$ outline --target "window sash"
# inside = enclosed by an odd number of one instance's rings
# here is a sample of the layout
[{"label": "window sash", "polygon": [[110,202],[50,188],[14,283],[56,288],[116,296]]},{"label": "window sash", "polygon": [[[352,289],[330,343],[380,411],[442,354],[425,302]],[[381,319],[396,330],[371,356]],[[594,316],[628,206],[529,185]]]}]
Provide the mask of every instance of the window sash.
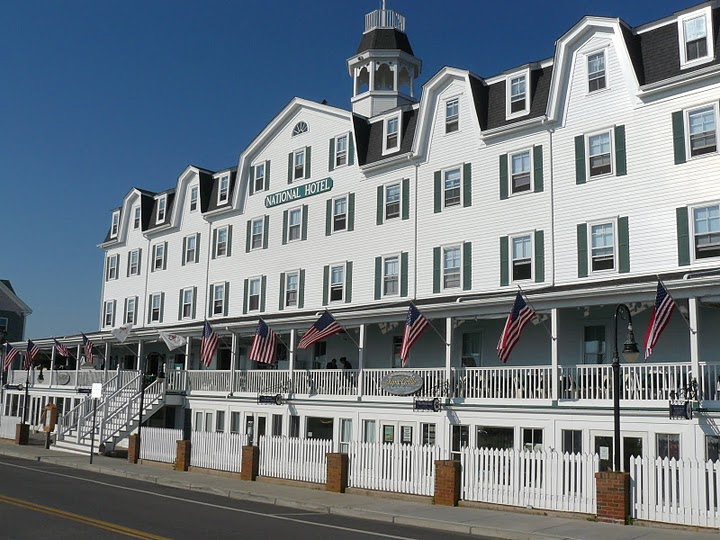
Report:
[{"label": "window sash", "polygon": [[290,210],[289,214],[288,241],[299,240],[301,235],[301,221],[302,213],[301,209]]},{"label": "window sash", "polygon": [[611,140],[609,131],[601,134],[593,135],[588,137],[589,159],[590,176],[596,176],[612,173],[611,146]]},{"label": "window sash", "polygon": [[395,184],[392,184],[385,187],[385,219],[392,219],[400,216],[400,209],[401,187],[399,183]]},{"label": "window sash", "polygon": [[219,202],[224,202],[228,200],[229,186],[229,176],[224,176],[220,179],[219,186]]},{"label": "window sash", "polygon": [[530,236],[513,238],[512,253],[512,261],[513,281],[532,279],[532,242]]},{"label": "window sash", "polygon": [[286,279],[286,298],[285,303],[286,307],[296,306],[297,304],[298,295],[299,277],[297,272],[287,274]]},{"label": "window sash", "polygon": [[263,243],[263,235],[264,219],[260,218],[252,221],[252,226],[251,245],[251,249],[257,249],[262,247]]},{"label": "window sash", "polygon": [[159,222],[165,220],[166,200],[164,197],[158,200],[157,221]]},{"label": "window sash", "polygon": [[117,236],[118,232],[119,224],[119,213],[115,213],[112,215],[111,228],[111,237],[113,237]]},{"label": "window sash", "polygon": [[186,237],[186,241],[185,262],[188,263],[195,262],[196,240],[196,236],[191,236]]},{"label": "window sash", "polygon": [[392,118],[387,120],[386,125],[386,149],[390,149],[394,148],[398,146],[398,138],[399,118]]},{"label": "window sash", "polygon": [[688,112],[688,126],[691,157],[717,151],[716,113],[714,106],[712,106]]},{"label": "window sash", "polygon": [[139,265],[138,261],[139,257],[139,251],[135,250],[131,252],[130,259],[130,266],[129,271],[130,275],[135,275],[139,274]]},{"label": "window sash", "polygon": [[696,258],[707,258],[720,256],[720,205],[714,205],[694,209],[694,228],[695,254]]},{"label": "window sash", "polygon": [[606,358],[606,339],[605,326],[587,326],[584,328],[583,351],[584,356],[583,361],[586,364],[602,364]]},{"label": "window sash", "polygon": [[255,191],[260,191],[264,190],[265,180],[265,164],[263,163],[255,166]]},{"label": "window sash", "polygon": [[531,177],[530,154],[528,150],[511,156],[512,175],[512,192],[515,193],[530,191]]},{"label": "window sash", "polygon": [[449,133],[457,131],[459,127],[459,99],[454,99],[446,102],[446,133]]},{"label": "window sash", "polygon": [[305,159],[305,149],[301,149],[303,150],[296,151],[294,155],[294,179],[299,179],[304,177]]},{"label": "window sash", "polygon": [[685,43],[686,61],[691,61],[702,58],[708,55],[707,44],[707,24],[705,14],[697,17],[684,21],[684,37]]},{"label": "window sash", "polygon": [[216,257],[225,256],[227,253],[227,239],[228,229],[224,227],[217,230]]},{"label": "window sash", "polygon": [[456,288],[460,287],[461,279],[461,256],[459,247],[454,247],[450,248],[445,248],[443,255],[443,274],[444,288]]},{"label": "window sash", "polygon": [[344,294],[344,286],[345,266],[343,265],[331,267],[330,274],[330,301],[342,301]]},{"label": "window sash", "polygon": [[511,86],[510,93],[510,112],[513,113],[524,111],[526,107],[526,78],[523,74],[523,76],[512,78],[510,85]]},{"label": "window sash", "polygon": [[347,201],[346,197],[342,197],[334,200],[333,203],[333,231],[345,230],[347,225]]},{"label": "window sash", "polygon": [[151,322],[159,322],[160,317],[160,313],[161,295],[159,294],[153,294],[151,300]]},{"label": "window sash", "polygon": [[198,191],[197,187],[193,187],[190,192],[190,211],[194,211],[197,209],[198,195]]},{"label": "window sash", "polygon": [[395,256],[396,257],[389,257],[384,259],[383,264],[383,296],[390,296],[399,294],[399,257]]},{"label": "window sash", "polygon": [[457,169],[453,169],[445,172],[444,177],[444,195],[445,207],[459,205],[461,201],[461,193],[460,189],[461,179],[461,173],[459,168]]},{"label": "window sash", "polygon": [[192,316],[193,293],[193,289],[184,289],[183,292],[182,315],[183,318],[191,318]]},{"label": "window sash", "polygon": [[614,227],[613,223],[605,223],[591,226],[591,265],[593,271],[608,270],[614,269]]},{"label": "window sash", "polygon": [[219,315],[224,313],[225,286],[224,283],[220,285],[215,285],[213,295],[213,315]]},{"label": "window sash", "polygon": [[259,310],[260,301],[261,283],[260,279],[256,278],[249,281],[249,286],[248,311],[255,311]]},{"label": "window sash", "polygon": [[589,90],[590,92],[606,88],[605,65],[605,56],[604,52],[600,52],[588,56],[588,72]]},{"label": "window sash", "polygon": [[335,166],[341,166],[347,164],[347,135],[336,137],[335,148]]},{"label": "window sash", "polygon": [[117,270],[118,262],[117,257],[114,255],[108,258],[108,272],[107,279],[116,279],[117,275]]},{"label": "window sash", "polygon": [[127,304],[125,316],[125,323],[128,324],[128,323],[133,324],[135,321],[136,304],[134,298],[127,300]]},{"label": "window sash", "polygon": [[134,229],[138,229],[140,226],[140,207],[136,207],[134,211]]},{"label": "window sash", "polygon": [[162,269],[164,260],[164,244],[159,244],[155,246],[154,269],[158,270]]},{"label": "window sash", "polygon": [[110,301],[105,303],[105,326],[110,326],[112,325],[113,313],[113,302]]}]

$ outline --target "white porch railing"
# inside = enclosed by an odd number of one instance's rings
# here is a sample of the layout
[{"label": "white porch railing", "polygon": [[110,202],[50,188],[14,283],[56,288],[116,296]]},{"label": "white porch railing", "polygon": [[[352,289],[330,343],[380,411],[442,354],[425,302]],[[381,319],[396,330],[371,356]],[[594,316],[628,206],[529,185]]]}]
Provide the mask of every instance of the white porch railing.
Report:
[{"label": "white porch railing", "polygon": [[4,416],[0,416],[0,438],[7,439],[15,439],[16,433],[16,425],[22,422],[22,418],[18,416],[6,416],[2,415]]},{"label": "white porch railing", "polygon": [[452,388],[454,397],[473,399],[551,399],[551,386],[552,370],[551,366],[523,366],[519,367],[465,368],[453,368],[453,381]]},{"label": "white porch railing", "polygon": [[242,461],[242,447],[248,444],[248,437],[244,434],[192,431],[191,436],[191,457],[190,466],[233,472],[240,472]]},{"label": "white porch railing", "polygon": [[325,369],[323,370],[295,370],[293,377],[293,392],[296,394],[306,394],[311,395],[315,394],[332,395],[357,395],[357,383],[359,370]]},{"label": "white porch railing", "polygon": [[698,381],[699,389],[703,400],[712,401],[720,401],[720,364],[710,364],[702,363],[700,366],[700,378]]},{"label": "white porch railing", "polygon": [[176,429],[157,428],[149,427],[144,427],[141,432],[140,457],[142,459],[167,463],[174,463],[176,458],[177,446],[177,441],[182,439],[182,429]]},{"label": "white porch railing", "polygon": [[316,483],[325,483],[327,474],[327,461],[326,454],[332,452],[333,446],[332,440],[317,440],[281,437],[269,437],[263,436],[259,438],[260,456],[259,475]]},{"label": "white porch railing", "polygon": [[393,395],[383,390],[380,383],[387,374],[400,372],[401,371],[405,373],[411,372],[416,374],[423,380],[423,386],[413,395],[419,397],[430,397],[445,396],[447,392],[447,385],[445,368],[425,368],[399,369],[365,369],[363,372],[363,383],[364,395],[369,396],[389,396]]},{"label": "white porch railing", "polygon": [[574,400],[608,400],[612,399],[612,369],[610,365],[580,365],[576,366],[562,366],[559,368],[560,372],[560,378],[558,395],[559,399]]},{"label": "white porch railing", "polygon": [[167,392],[184,392],[187,390],[188,380],[188,372],[184,370],[168,370],[166,374]]},{"label": "white porch railing", "polygon": [[77,386],[85,387],[89,387],[94,383],[101,383],[105,382],[106,378],[110,378],[114,375],[113,372],[108,372],[107,374],[101,370],[82,370],[77,373]]},{"label": "white porch railing", "polygon": [[235,374],[235,384],[234,391],[260,394],[261,393],[285,393],[290,391],[290,376],[288,370],[248,370],[246,371],[237,371]]},{"label": "white porch railing", "polygon": [[672,398],[671,393],[677,398],[685,396],[685,390],[690,389],[692,378],[690,363],[666,364],[658,364],[644,363],[642,364],[621,364],[621,382],[625,381],[621,386],[621,399],[634,400],[654,400],[667,401]]},{"label": "white porch railing", "polygon": [[461,453],[462,467],[462,499],[509,505],[593,514],[597,512],[595,474],[599,469],[599,457],[595,454],[562,454],[550,451],[544,452],[464,448]]},{"label": "white porch railing", "polygon": [[227,393],[230,391],[231,371],[211,370],[201,370],[197,371],[187,371],[188,387],[191,392],[223,392]]}]

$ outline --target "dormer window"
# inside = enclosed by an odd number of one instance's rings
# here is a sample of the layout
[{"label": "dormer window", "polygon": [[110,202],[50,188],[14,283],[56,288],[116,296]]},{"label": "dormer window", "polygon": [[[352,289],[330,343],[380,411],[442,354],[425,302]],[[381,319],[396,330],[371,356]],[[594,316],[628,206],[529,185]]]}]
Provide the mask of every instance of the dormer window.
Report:
[{"label": "dormer window", "polygon": [[195,186],[191,188],[190,193],[190,211],[192,212],[198,209],[198,188],[199,187]]},{"label": "dormer window", "polygon": [[510,79],[510,115],[523,112],[526,110],[527,93],[526,90],[526,75],[522,75]]},{"label": "dormer window", "polygon": [[334,158],[335,162],[335,167],[339,167],[347,164],[347,147],[348,135],[337,136],[335,142],[335,154]]},{"label": "dormer window", "polygon": [[604,51],[601,51],[587,56],[588,68],[588,91],[591,92],[597,91],[606,88],[605,54]]},{"label": "dormer window", "polygon": [[133,223],[134,229],[138,229],[140,228],[141,220],[141,209],[139,206],[134,209],[134,216]]},{"label": "dormer window", "polygon": [[678,27],[681,68],[702,64],[711,60],[714,56],[712,34],[712,29],[709,24],[711,17],[711,8],[708,7],[701,10],[690,13],[678,19]]},{"label": "dormer window", "polygon": [[445,132],[450,133],[458,131],[459,127],[459,101],[456,97],[455,99],[447,100],[446,105]]},{"label": "dormer window", "polygon": [[225,175],[220,178],[219,182],[218,195],[218,204],[224,203],[228,201],[229,193],[229,175]]},{"label": "dormer window", "polygon": [[292,134],[293,137],[299,135],[308,131],[308,126],[306,122],[302,121],[301,121],[297,123],[293,129]]},{"label": "dormer window", "polygon": [[120,213],[119,211],[115,211],[112,215],[111,227],[110,236],[112,238],[117,238],[118,234],[119,224]]},{"label": "dormer window", "polygon": [[384,149],[385,152],[391,151],[399,149],[400,134],[399,131],[399,116],[395,116],[385,120],[385,126]]},{"label": "dormer window", "polygon": [[266,173],[265,172],[265,163],[263,162],[254,166],[254,192],[264,191]]},{"label": "dormer window", "polygon": [[166,211],[166,206],[167,200],[166,196],[162,196],[162,197],[158,199],[157,206],[157,216],[156,221],[159,223],[165,221]]}]

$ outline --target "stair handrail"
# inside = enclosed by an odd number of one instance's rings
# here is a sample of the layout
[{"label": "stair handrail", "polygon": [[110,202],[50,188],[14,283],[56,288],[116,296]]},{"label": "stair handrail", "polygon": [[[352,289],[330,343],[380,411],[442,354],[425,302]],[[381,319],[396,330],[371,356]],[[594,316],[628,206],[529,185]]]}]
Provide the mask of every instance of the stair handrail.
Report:
[{"label": "stair handrail", "polygon": [[[101,412],[100,418],[96,420],[95,425],[97,431],[100,425],[103,425],[103,429],[100,429],[101,433],[104,430],[104,426],[113,415],[112,413],[105,417],[104,411],[106,410],[105,404],[109,404],[119,396],[123,395],[129,387],[135,386],[137,382],[141,382],[142,374],[138,373],[127,382],[112,393],[102,398],[98,405],[98,407]],[[79,439],[92,433],[92,407],[89,411],[82,419],[85,424],[90,423],[90,427],[81,433],[82,429],[78,428]],[[114,409],[113,413],[123,408],[124,403]],[[106,442],[98,439],[98,444]],[[133,399],[133,395],[128,401]]]},{"label": "stair handrail", "polygon": [[[137,390],[124,405],[118,408],[108,415],[104,424],[103,440],[99,443],[104,443],[132,423],[136,417],[139,417],[139,403],[137,408],[138,412],[133,412],[134,404],[139,398],[141,391]],[[143,414],[151,409],[155,403],[162,402],[165,394],[165,379],[157,379],[144,389],[145,395],[143,406]],[[109,422],[122,413],[126,413],[126,419],[117,427],[108,430]]]}]

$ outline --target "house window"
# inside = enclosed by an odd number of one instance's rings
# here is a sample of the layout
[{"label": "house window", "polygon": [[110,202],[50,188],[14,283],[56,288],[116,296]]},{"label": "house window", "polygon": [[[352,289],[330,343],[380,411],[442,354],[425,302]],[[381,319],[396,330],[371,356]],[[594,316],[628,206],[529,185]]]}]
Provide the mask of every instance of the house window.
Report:
[{"label": "house window", "polygon": [[191,188],[190,193],[190,210],[191,212],[197,210],[198,206],[198,188],[199,187],[195,186]]},{"label": "house window", "polygon": [[151,303],[150,318],[150,322],[159,322],[161,317],[161,310],[162,298],[160,293],[156,293],[151,296]]},{"label": "house window", "polygon": [[289,437],[294,438],[299,438],[300,434],[300,417],[297,415],[290,415]]},{"label": "house window", "polygon": [[272,414],[272,436],[277,437],[282,437],[282,423],[283,417],[279,414]]},{"label": "house window", "polygon": [[154,246],[153,267],[154,270],[159,270],[163,269],[164,265],[165,257],[165,243],[161,243]]},{"label": "house window", "polygon": [[714,105],[705,107],[688,112],[688,125],[690,156],[696,156],[703,155],[709,153],[716,152],[717,146],[716,111]]},{"label": "house window", "polygon": [[457,288],[460,287],[461,279],[461,254],[459,246],[452,246],[443,249],[443,285],[445,289]]},{"label": "house window", "polygon": [[252,224],[251,249],[258,249],[262,248],[263,244],[264,222],[264,218],[257,218],[252,221]]},{"label": "house window", "polygon": [[299,240],[301,237],[302,208],[296,208],[289,211],[288,236],[288,241],[292,241]]},{"label": "house window", "polygon": [[225,175],[220,178],[219,182],[218,197],[218,205],[228,201],[229,193],[229,175]]},{"label": "house window", "polygon": [[480,449],[514,449],[514,429],[507,427],[481,426],[476,426],[476,447]]},{"label": "house window", "polygon": [[397,149],[399,146],[399,117],[395,117],[387,119],[385,123],[385,150],[387,151]]},{"label": "house window", "polygon": [[166,212],[167,196],[163,196],[158,199],[157,206],[157,214],[156,221],[159,223],[165,221]]},{"label": "house window", "polygon": [[331,277],[330,284],[330,301],[342,301],[344,296],[344,286],[345,264],[342,265],[332,266],[330,270]]},{"label": "house window", "polygon": [[6,332],[8,328],[8,318],[4,317],[0,317],[0,331],[2,331]]},{"label": "house window", "polygon": [[185,250],[184,258],[186,263],[196,262],[196,254],[197,246],[196,244],[197,240],[196,235],[191,235],[186,237]]},{"label": "house window", "polygon": [[285,305],[287,307],[292,307],[297,306],[298,298],[299,274],[298,272],[294,272],[286,274],[286,282]]},{"label": "house window", "polygon": [[297,135],[299,135],[308,131],[308,126],[306,122],[302,121],[301,121],[297,123],[293,129],[292,134],[293,137]]},{"label": "house window", "polygon": [[459,130],[459,100],[456,98],[446,102],[446,108],[445,127],[446,133],[451,133]]},{"label": "house window", "polygon": [[133,225],[134,229],[136,229],[140,228],[141,220],[141,208],[137,206],[134,210],[134,214]]},{"label": "house window", "polygon": [[469,447],[469,437],[470,431],[468,425],[451,425],[451,459],[460,460],[462,450]]},{"label": "house window", "polygon": [[436,424],[432,423],[421,423],[421,430],[422,444],[425,445],[434,446],[436,442]]},{"label": "house window", "polygon": [[393,296],[399,293],[399,256],[390,256],[383,259],[383,296]]},{"label": "house window", "polygon": [[254,278],[249,281],[249,287],[248,310],[251,311],[255,311],[259,310],[260,305],[261,285],[261,278]]},{"label": "house window", "polygon": [[230,414],[230,432],[235,434],[240,433],[241,419],[241,413],[238,411],[232,411]]},{"label": "house window", "polygon": [[304,178],[305,174],[305,148],[294,152],[294,172],[293,179],[300,179]]},{"label": "house window", "polygon": [[223,315],[225,306],[225,284],[217,284],[213,286],[213,307],[212,311],[213,315]]},{"label": "house window", "polygon": [[512,269],[513,281],[527,280],[532,278],[532,243],[530,235],[512,238]]},{"label": "house window", "polygon": [[350,443],[352,439],[352,419],[340,419],[340,437],[339,452],[348,454],[350,446]]},{"label": "house window", "polygon": [[391,367],[396,368],[401,366],[402,362],[400,358],[400,354],[402,346],[403,336],[393,336],[392,345],[392,350]]},{"label": "house window", "polygon": [[656,435],[657,453],[657,457],[664,459],[671,459],[680,460],[680,434],[665,434],[659,433]]},{"label": "house window", "polygon": [[526,75],[511,78],[510,85],[510,113],[512,114],[525,111],[526,107]]},{"label": "house window", "polygon": [[363,428],[363,443],[375,443],[377,439],[376,434],[376,420],[362,420]]},{"label": "house window", "polygon": [[720,256],[720,205],[712,205],[693,209],[693,213],[695,254],[696,259],[715,257]]},{"label": "house window", "polygon": [[217,229],[215,251],[217,257],[227,256],[228,238],[228,227],[226,226]]},{"label": "house window", "polygon": [[112,255],[107,258],[107,271],[106,280],[112,280],[117,279],[118,275],[118,255]]},{"label": "house window", "polygon": [[259,164],[254,167],[254,191],[256,192],[264,190],[265,184],[265,162]]},{"label": "house window", "polygon": [[526,450],[543,451],[543,430],[535,428],[522,428],[523,436],[523,448]]},{"label": "house window", "polygon": [[348,136],[344,135],[336,138],[335,143],[335,166],[337,167],[342,166],[347,164],[347,148]]},{"label": "house window", "polygon": [[683,32],[684,42],[685,62],[690,62],[707,57],[708,53],[707,26],[707,20],[705,14],[692,18],[683,21]]},{"label": "house window", "polygon": [[136,321],[136,299],[134,297],[126,299],[126,308],[124,324],[134,324]]},{"label": "house window", "polygon": [[139,250],[134,250],[130,252],[129,269],[129,275],[139,275]]},{"label": "house window", "polygon": [[182,296],[182,318],[187,319],[192,318],[193,308],[194,292],[193,288],[187,288],[183,289]]},{"label": "house window", "polygon": [[588,67],[588,78],[589,92],[592,92],[606,88],[605,56],[604,50],[590,55],[587,57]]},{"label": "house window", "polygon": [[216,432],[221,433],[225,432],[225,411],[218,410],[215,415],[216,419]]},{"label": "house window", "polygon": [[385,218],[386,220],[400,217],[400,208],[401,186],[399,182],[395,184],[392,184],[385,187]]},{"label": "house window", "polygon": [[575,454],[582,454],[582,430],[562,430],[562,453]]},{"label": "house window", "polygon": [[583,361],[584,364],[601,364],[605,362],[606,356],[606,345],[605,326],[601,325],[585,326],[584,331],[584,339],[583,350],[584,354]]},{"label": "house window", "polygon": [[610,132],[605,132],[599,134],[588,136],[589,157],[589,176],[592,177],[608,174],[612,173],[611,147],[611,139]]},{"label": "house window", "polygon": [[591,242],[592,249],[591,252],[591,265],[592,271],[597,271],[610,270],[614,269],[614,227],[613,223],[603,223],[590,226]]},{"label": "house window", "polygon": [[205,415],[205,431],[208,432],[212,432],[212,424],[213,414],[210,412],[206,412]]},{"label": "house window", "polygon": [[447,207],[458,205],[461,203],[461,195],[460,186],[461,174],[460,167],[456,169],[452,169],[444,172],[444,206]]},{"label": "house window", "polygon": [[114,301],[109,301],[105,302],[104,317],[104,326],[112,326],[113,322],[114,314]]},{"label": "house window", "polygon": [[120,215],[119,211],[112,213],[111,229],[110,236],[111,238],[115,238],[118,236],[119,220]]},{"label": "house window", "polygon": [[345,230],[347,226],[347,196],[339,197],[333,200],[333,232]]},{"label": "house window", "polygon": [[530,154],[529,150],[511,155],[512,177],[512,184],[511,188],[513,194],[529,191],[531,184],[531,175]]}]

